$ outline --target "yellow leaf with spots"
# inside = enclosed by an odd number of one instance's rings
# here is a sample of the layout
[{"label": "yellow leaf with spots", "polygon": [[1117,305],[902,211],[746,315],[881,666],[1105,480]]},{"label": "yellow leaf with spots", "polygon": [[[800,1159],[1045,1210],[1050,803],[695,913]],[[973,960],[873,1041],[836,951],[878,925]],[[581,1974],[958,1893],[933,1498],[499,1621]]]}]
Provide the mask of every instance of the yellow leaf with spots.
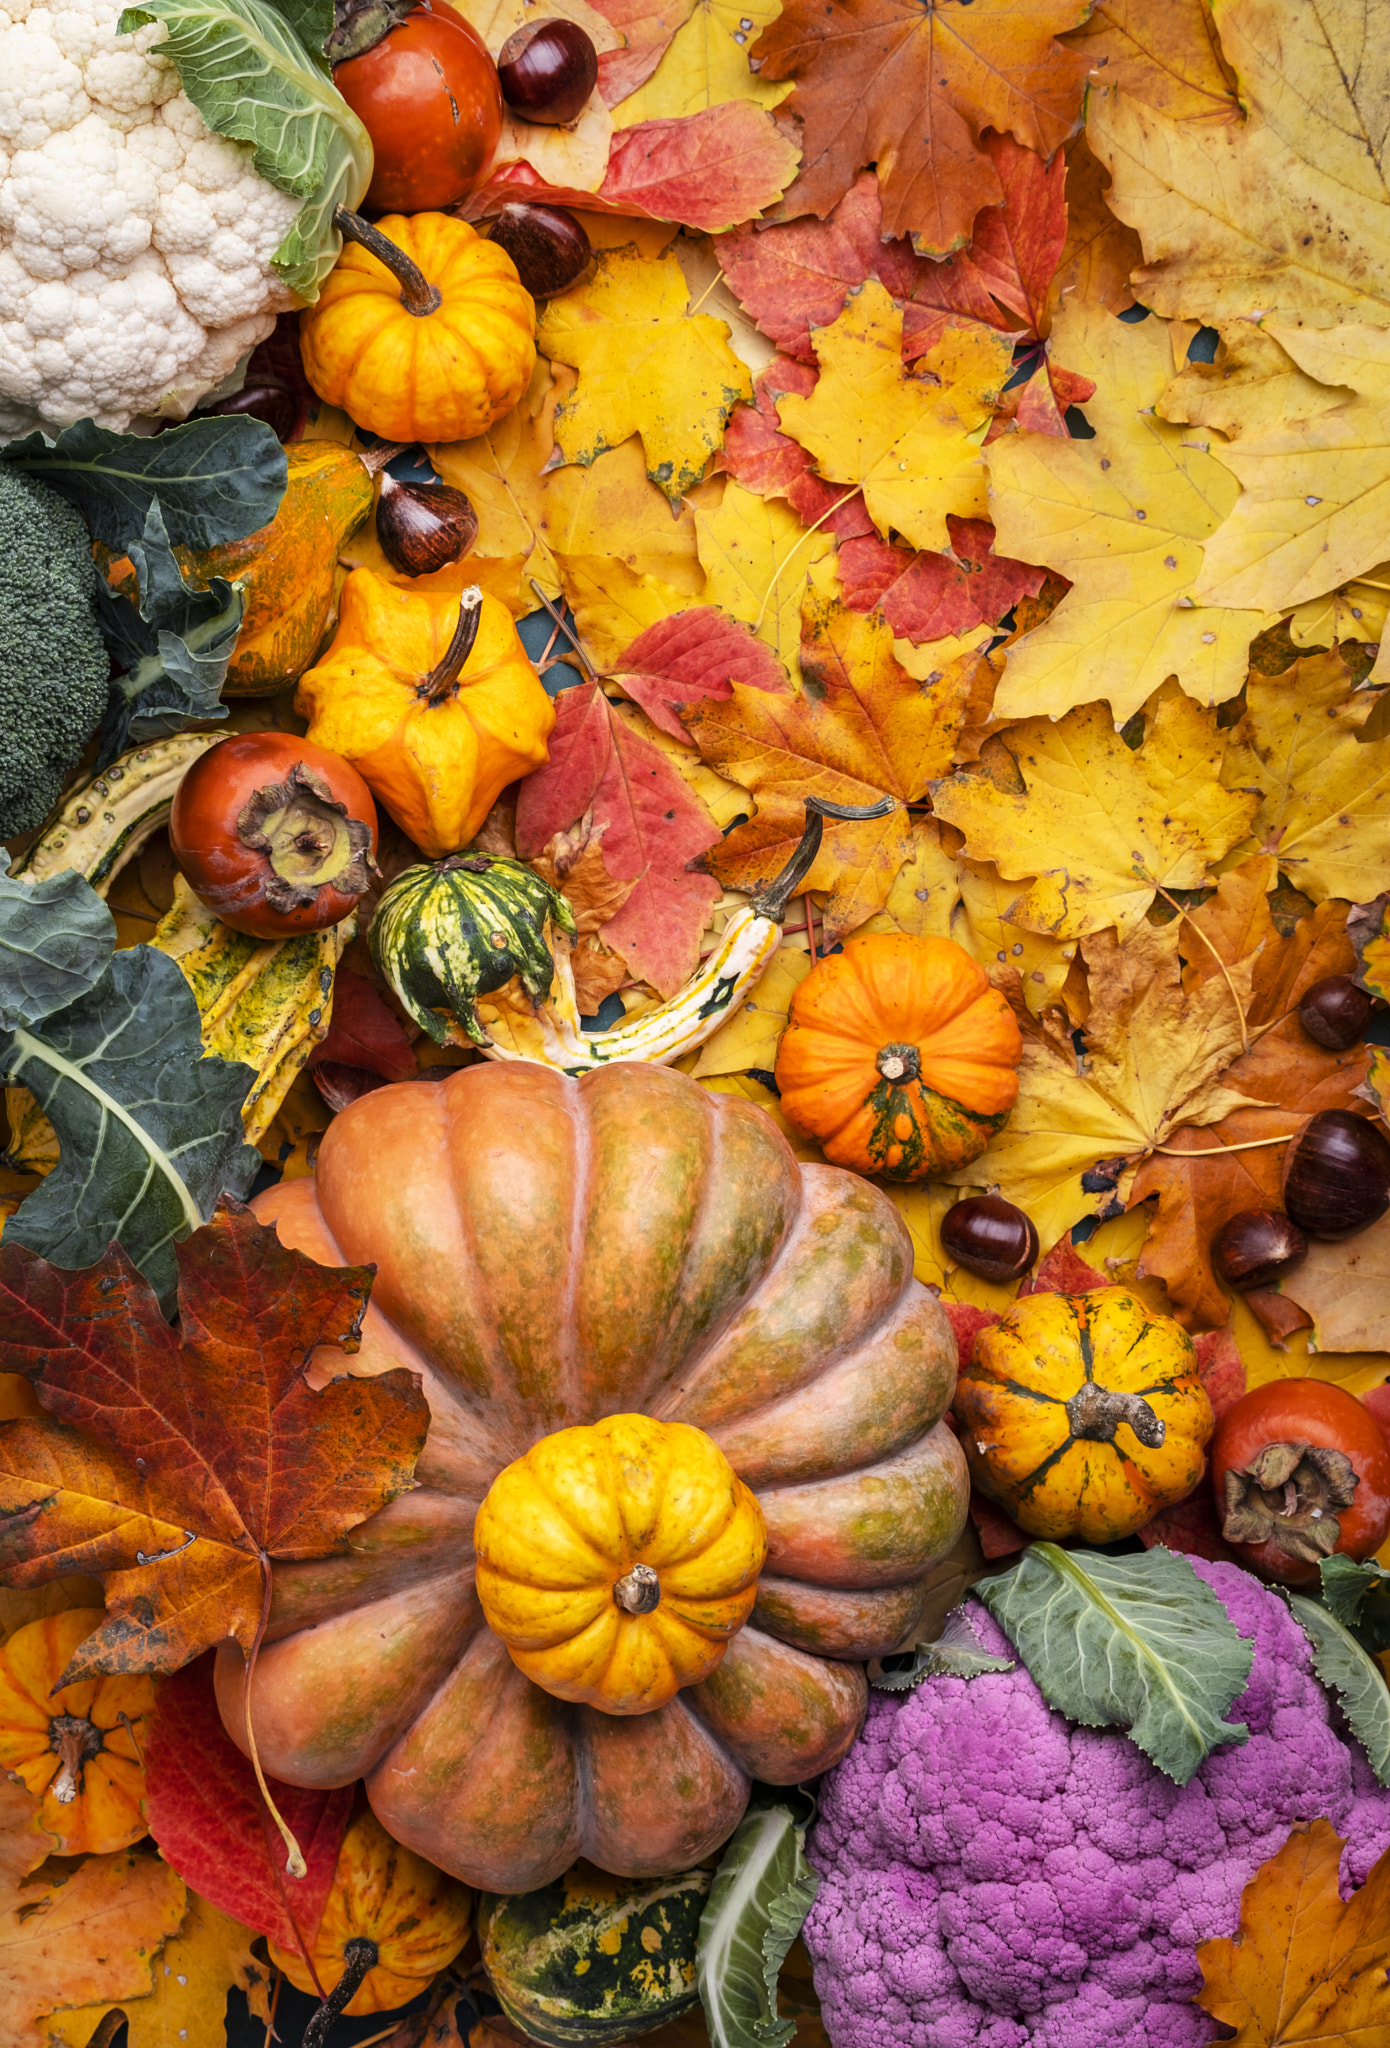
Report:
[{"label": "yellow leaf with spots", "polygon": [[687,315],[688,287],[678,261],[669,253],[652,262],[632,246],[598,252],[592,277],[542,308],[537,330],[538,348],[579,372],[577,391],[559,405],[555,417],[555,442],[566,462],[585,465],[637,434],[642,438],[649,476],[674,504],[701,478],[711,455],[722,446],[725,425],[735,403],[752,398],[750,373],[729,348],[727,323],[705,314]]},{"label": "yellow leaf with spots", "polygon": [[1211,866],[1245,835],[1259,799],[1216,779],[1227,753],[1212,716],[1176,695],[1161,701],[1153,723],[1162,744],[1131,751],[1120,738],[1103,706],[1083,706],[1057,722],[1033,718],[1009,727],[985,745],[980,770],[959,773],[933,787],[935,813],[964,834],[966,856],[993,863],[1005,880],[1024,884],[1004,914],[1010,924],[1058,939],[1075,939],[1114,925],[1126,939],[1139,926],[1158,891],[1203,887]]},{"label": "yellow leaf with spots", "polygon": [[[266,2020],[270,2012],[266,1995],[269,1970],[250,1952],[255,1933],[191,1892],[186,1917],[178,1933],[168,1940],[152,1967],[153,1987],[144,1997],[123,1997],[119,2003],[128,2020],[128,2048],[206,2048],[223,2038],[228,1993],[235,1987],[246,1993],[252,2014]],[[97,2005],[58,2015],[46,2022],[45,2037],[52,2048],[85,2048],[111,2006]]]},{"label": "yellow leaf with spots", "polygon": [[915,937],[949,937],[960,894],[957,860],[941,843],[941,828],[935,818],[914,819],[909,827],[911,850],[893,881],[882,909],[860,927],[861,933],[900,932]]},{"label": "yellow leaf with spots", "polygon": [[774,955],[763,977],[743,1000],[738,1011],[705,1044],[693,1072],[696,1079],[727,1074],[773,1070],[781,1038],[787,1027],[790,1005],[797,988],[813,967],[808,952],[784,943]]},{"label": "yellow leaf with spots", "polygon": [[1096,437],[1062,442],[1037,432],[1002,437],[987,450],[997,553],[1044,565],[1067,577],[1073,586],[1045,620],[1010,646],[994,709],[1000,717],[1060,716],[1072,707],[1105,698],[1122,724],[1172,675],[1199,703],[1216,704],[1238,693],[1246,677],[1250,641],[1270,620],[1263,612],[1194,604],[1205,548],[1237,501],[1236,479],[1212,454],[1210,432],[1197,433],[1159,418],[1154,408],[1174,376],[1173,344],[1166,324],[1152,317],[1136,324],[1123,322],[1096,305],[1065,305],[1054,323],[1052,345],[1060,361],[1097,382],[1085,410]]},{"label": "yellow leaf with spots", "polygon": [[733,100],[745,100],[770,111],[791,93],[794,83],[764,81],[749,68],[748,50],[760,32],[771,25],[781,12],[780,0],[698,0],[690,16],[677,31],[651,78],[615,109],[614,120],[619,129],[650,120],[683,118]]},{"label": "yellow leaf with spots", "polygon": [[1012,367],[1013,337],[982,326],[951,327],[927,354],[908,367],[901,360],[903,312],[873,278],[848,299],[832,326],[812,330],[821,373],[810,398],[785,393],[777,402],[781,429],[809,452],[826,481],[862,488],[868,514],[885,537],[894,529],[914,548],[940,552],[951,546],[946,516],[989,517],[980,445]]},{"label": "yellow leaf with spots", "polygon": [[1076,944],[1025,931],[1008,919],[1008,911],[1018,896],[1017,886],[1004,881],[993,864],[962,859],[958,864],[959,905],[947,932],[992,975],[1011,968],[1019,974],[1025,1004],[1035,1016],[1057,1001],[1077,952]]},{"label": "yellow leaf with spots", "polygon": [[557,565],[571,558],[605,558],[619,562],[636,574],[653,574],[691,598],[701,595],[705,580],[698,556],[694,515],[683,507],[675,518],[665,497],[647,478],[641,443],[633,438],[586,466],[562,466],[545,475],[538,525]]},{"label": "yellow leaf with spots", "polygon": [[690,597],[656,574],[633,569],[609,556],[562,555],[559,560],[565,595],[573,611],[576,627],[588,653],[601,669],[612,670],[631,643],[653,625],[690,606]]},{"label": "yellow leaf with spots", "polygon": [[1239,118],[1234,81],[1223,55],[1207,0],[1167,0],[1159,7],[1150,0],[1100,0],[1086,24],[1061,39],[1065,46],[1086,55],[1106,84],[1120,87],[1177,120]]},{"label": "yellow leaf with spots", "polygon": [[1349,386],[1330,387],[1304,372],[1270,331],[1244,319],[1223,327],[1213,362],[1188,362],[1163,392],[1157,406],[1160,417],[1173,423],[1212,427],[1231,440],[1294,419],[1304,420],[1351,400],[1355,395]]},{"label": "yellow leaf with spots", "polygon": [[707,575],[706,600],[749,625],[781,660],[795,684],[799,676],[801,613],[809,571],[831,554],[832,542],[826,531],[807,532],[785,500],[763,498],[730,479],[718,508],[695,512],[700,561]]}]

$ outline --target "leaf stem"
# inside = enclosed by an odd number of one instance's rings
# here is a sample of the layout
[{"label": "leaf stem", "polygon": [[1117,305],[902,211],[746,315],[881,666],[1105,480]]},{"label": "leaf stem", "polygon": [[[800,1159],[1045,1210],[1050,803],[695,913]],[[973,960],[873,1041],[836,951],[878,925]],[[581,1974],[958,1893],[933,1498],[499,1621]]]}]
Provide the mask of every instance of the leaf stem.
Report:
[{"label": "leaf stem", "polygon": [[545,594],[539,582],[534,577],[529,579],[533,590],[542,605],[573,649],[591,680],[597,680],[599,673],[577,635],[564,618],[562,613]]},{"label": "leaf stem", "polygon": [[[261,1550],[259,1557],[263,1582],[262,1610],[245,1668],[243,1695],[244,1723],[251,1761],[262,1797],[287,1850],[286,1872],[298,1880],[307,1876],[307,1866],[297,1841],[281,1815],[271,1795],[260,1761],[252,1724],[251,1697],[255,1666],[269,1620],[272,1592],[271,1559]],[[305,1952],[304,1960],[312,1972],[313,1964]]]},{"label": "leaf stem", "polygon": [[715,275],[695,302],[687,307],[685,318],[690,318],[695,316],[708,298],[726,279],[721,267],[716,266]]},{"label": "leaf stem", "polygon": [[1297,1133],[1289,1133],[1281,1136],[1211,1148],[1193,1149],[1159,1146],[1150,1148],[1152,1154],[1185,1158],[1215,1157],[1252,1149],[1260,1149],[1291,1142]]},{"label": "leaf stem", "polygon": [[1190,913],[1150,877],[1157,894],[1163,898],[1178,915],[1181,920],[1186,921],[1211,954],[1225,980],[1238,1017],[1243,1055],[1251,1051],[1251,1041],[1246,1015],[1227,966],[1214,944],[1201,928]]},{"label": "leaf stem", "polygon": [[815,532],[833,513],[862,487],[857,484],[850,487],[826,509],[820,517],[804,530],[780,562],[776,565],[752,629],[756,633],[760,630],[773,592],[793,557]]}]

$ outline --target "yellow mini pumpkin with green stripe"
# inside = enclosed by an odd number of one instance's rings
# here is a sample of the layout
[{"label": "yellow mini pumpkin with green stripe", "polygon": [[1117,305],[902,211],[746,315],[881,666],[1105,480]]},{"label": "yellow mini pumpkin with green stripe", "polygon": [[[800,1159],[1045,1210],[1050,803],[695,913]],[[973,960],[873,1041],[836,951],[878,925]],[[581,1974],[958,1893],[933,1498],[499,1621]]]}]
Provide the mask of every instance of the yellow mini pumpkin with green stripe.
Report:
[{"label": "yellow mini pumpkin with green stripe", "polygon": [[1130,1536],[1162,1508],[1184,1499],[1202,1480],[1214,1419],[1188,1334],[1174,1319],[1153,1313],[1131,1290],[1116,1286],[1074,1295],[1043,1293],[1024,1297],[995,1325],[979,1332],[971,1361],[959,1377],[953,1408],[975,1485],[1002,1505],[1030,1535],[1056,1540],[1074,1536],[1098,1544]]}]

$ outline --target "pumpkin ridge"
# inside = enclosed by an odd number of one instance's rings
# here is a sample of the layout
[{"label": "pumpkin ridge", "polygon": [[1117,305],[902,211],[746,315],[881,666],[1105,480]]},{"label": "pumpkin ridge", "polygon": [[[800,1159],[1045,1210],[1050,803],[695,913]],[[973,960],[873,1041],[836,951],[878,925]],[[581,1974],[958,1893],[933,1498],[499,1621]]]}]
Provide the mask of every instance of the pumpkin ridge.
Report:
[{"label": "pumpkin ridge", "polygon": [[1026,1498],[1059,1462],[1064,1457],[1082,1440],[1068,1434],[1066,1440],[1031,1470],[1024,1480],[1018,1483],[1016,1490],[1020,1499]]}]

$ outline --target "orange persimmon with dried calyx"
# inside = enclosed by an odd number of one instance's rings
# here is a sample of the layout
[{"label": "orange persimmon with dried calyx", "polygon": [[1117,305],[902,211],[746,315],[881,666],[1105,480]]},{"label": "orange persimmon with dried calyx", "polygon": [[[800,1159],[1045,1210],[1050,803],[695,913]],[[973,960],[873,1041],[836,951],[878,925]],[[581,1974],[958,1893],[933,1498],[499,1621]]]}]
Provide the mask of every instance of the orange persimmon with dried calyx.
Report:
[{"label": "orange persimmon with dried calyx", "polygon": [[294,708],[309,720],[308,739],[350,762],[378,799],[427,856],[441,859],[467,846],[505,786],[545,764],[555,709],[526,653],[507,607],[474,585],[459,593],[402,589],[364,568],[351,572],[343,589],[338,627],[322,660],[301,677]]},{"label": "orange persimmon with dried calyx", "polygon": [[1004,1124],[1017,1099],[1021,1033],[1007,1002],[965,950],[949,939],[888,933],[863,935],[819,962],[797,989],[775,1066],[782,1110],[793,1124],[817,1140],[829,1160],[865,1174],[910,1182],[970,1164]]},{"label": "orange persimmon with dried calyx", "polygon": [[147,1676],[107,1676],[57,1685],[75,1650],[104,1620],[102,1609],[72,1608],[21,1627],[0,1650],[0,1764],[40,1799],[37,1823],[56,1838],[58,1854],[108,1854],[130,1845],[146,1833],[141,1735],[154,1701],[154,1682]]},{"label": "orange persimmon with dried calyx", "polygon": [[388,214],[373,226],[339,206],[333,221],[345,238],[344,250],[314,304],[301,315],[300,346],[305,375],[321,399],[346,411],[358,425],[392,442],[450,442],[477,437],[514,406],[528,385],[535,362],[535,310],[508,253],[462,221],[444,213]]}]

